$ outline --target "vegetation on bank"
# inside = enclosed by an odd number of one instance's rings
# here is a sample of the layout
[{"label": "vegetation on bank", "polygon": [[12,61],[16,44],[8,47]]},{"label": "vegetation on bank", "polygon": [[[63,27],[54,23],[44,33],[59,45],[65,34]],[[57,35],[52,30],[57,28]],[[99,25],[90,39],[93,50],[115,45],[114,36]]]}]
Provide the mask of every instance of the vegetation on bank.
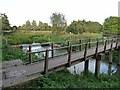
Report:
[{"label": "vegetation on bank", "polygon": [[16,60],[20,59],[23,60],[23,61],[28,59],[28,58],[24,52],[20,49],[11,47],[11,46],[3,41],[2,48],[2,62],[7,61]]},{"label": "vegetation on bank", "polygon": [[68,33],[64,34],[60,34],[59,36],[59,34],[55,35],[57,34],[47,33],[43,34],[39,33],[36,34],[35,32],[35,34],[31,32],[32,33],[28,32],[30,33],[23,33],[25,34],[20,33],[18,34],[14,34],[4,35],[3,38],[5,38],[7,43],[11,45],[26,44],[30,44],[34,42],[35,43],[51,42],[56,42],[68,40],[73,39],[73,40],[77,38],[81,39],[90,38],[102,38],[103,37],[102,34],[94,33],[89,33],[74,35],[76,34],[66,34]]},{"label": "vegetation on bank", "polygon": [[40,88],[120,88],[119,82],[120,84],[120,76],[116,75],[110,76],[105,74],[101,74],[99,78],[97,78],[91,73],[88,74],[88,76],[83,75],[85,74],[78,75],[70,74],[66,69],[58,72],[56,72],[52,74],[46,75],[44,76],[31,81],[26,84],[17,86],[15,87],[24,88],[30,88],[34,90]]}]

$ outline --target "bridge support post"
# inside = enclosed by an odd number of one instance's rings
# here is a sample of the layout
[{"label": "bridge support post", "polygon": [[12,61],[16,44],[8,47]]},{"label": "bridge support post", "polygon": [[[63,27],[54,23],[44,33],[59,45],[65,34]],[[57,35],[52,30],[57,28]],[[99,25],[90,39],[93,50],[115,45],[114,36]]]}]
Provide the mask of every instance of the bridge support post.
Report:
[{"label": "bridge support post", "polygon": [[84,69],[84,74],[87,75],[88,75],[89,69],[89,59],[87,60],[85,60]]},{"label": "bridge support post", "polygon": [[113,57],[112,52],[113,40],[112,38],[111,47],[111,48],[109,52],[109,64],[112,64],[112,59]]},{"label": "bridge support post", "polygon": [[108,68],[108,75],[111,75],[111,70],[112,64],[109,63]]},{"label": "bridge support post", "polygon": [[45,60],[44,65],[44,73],[45,75],[48,71],[48,50],[46,50]]},{"label": "bridge support post", "polygon": [[113,59],[112,51],[109,51],[109,64],[112,64],[112,57]]},{"label": "bridge support post", "polygon": [[100,73],[100,67],[101,55],[99,55],[96,57],[96,61],[95,70],[95,76],[98,77],[99,77]]}]

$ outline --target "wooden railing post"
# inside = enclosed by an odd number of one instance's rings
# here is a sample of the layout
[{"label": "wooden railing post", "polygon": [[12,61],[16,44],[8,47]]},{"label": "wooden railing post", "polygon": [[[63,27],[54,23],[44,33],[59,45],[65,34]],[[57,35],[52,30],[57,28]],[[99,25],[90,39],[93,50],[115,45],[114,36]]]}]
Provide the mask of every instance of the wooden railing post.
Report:
[{"label": "wooden railing post", "polygon": [[48,71],[48,51],[47,49],[45,53],[45,57],[44,68],[44,73],[45,75]]},{"label": "wooden railing post", "polygon": [[95,57],[96,59],[98,55],[98,48],[99,42],[97,38],[96,46]]},{"label": "wooden railing post", "polygon": [[70,42],[70,41],[68,41],[68,47],[67,50],[69,54]]},{"label": "wooden railing post", "polygon": [[106,52],[107,40],[105,40],[104,47],[104,54]]},{"label": "wooden railing post", "polygon": [[81,51],[82,50],[82,46],[81,43],[82,45],[82,40],[80,38],[79,42],[80,46],[79,44],[79,50]]},{"label": "wooden railing post", "polygon": [[118,37],[116,40],[116,50],[118,47]]},{"label": "wooden railing post", "polygon": [[98,55],[96,58],[95,71],[95,76],[98,77],[99,77],[100,73],[100,65],[101,55]]},{"label": "wooden railing post", "polygon": [[51,50],[52,58],[54,57],[54,49],[53,51],[54,47],[54,43],[51,43],[51,47],[52,51]]},{"label": "wooden railing post", "polygon": [[85,46],[84,57],[84,62],[86,59],[87,51],[88,43],[86,43]]},{"label": "wooden railing post", "polygon": [[69,50],[68,54],[69,52],[68,57],[68,67],[72,66],[71,65],[71,58],[72,50],[72,46],[70,45]]},{"label": "wooden railing post", "polygon": [[23,47],[24,46],[20,45],[20,49],[23,49]]},{"label": "wooden railing post", "polygon": [[[32,54],[29,54],[29,61],[31,64],[32,60]],[[33,47],[30,45],[29,46],[29,52],[32,52],[31,48]]]},{"label": "wooden railing post", "polygon": [[91,40],[89,37],[89,46],[87,47],[91,48],[91,42],[90,44]]}]

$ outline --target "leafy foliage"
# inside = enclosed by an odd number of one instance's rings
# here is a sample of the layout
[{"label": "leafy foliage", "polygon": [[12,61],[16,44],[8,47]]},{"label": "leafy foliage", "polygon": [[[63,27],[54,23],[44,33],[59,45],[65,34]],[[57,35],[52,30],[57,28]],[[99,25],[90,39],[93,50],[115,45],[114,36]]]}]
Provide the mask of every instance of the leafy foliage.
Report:
[{"label": "leafy foliage", "polygon": [[3,63],[5,61],[15,60],[20,59],[24,61],[28,59],[28,58],[24,52],[20,49],[18,49],[14,48],[9,45],[4,42],[6,41],[3,41],[2,48],[2,59]]},{"label": "leafy foliage", "polygon": [[93,33],[97,33],[101,32],[102,28],[102,25],[97,22],[93,22],[89,21],[87,23],[84,19],[83,21],[77,20],[79,21],[73,21],[68,27],[66,31],[69,32],[76,34],[82,34],[88,32]]},{"label": "leafy foliage", "polygon": [[53,33],[60,33],[61,31],[65,31],[67,24],[66,19],[65,21],[65,16],[63,14],[57,13],[53,13],[51,17],[50,16],[52,26],[53,28]]},{"label": "leafy foliage", "polygon": [[19,87],[23,87],[35,89],[36,87],[36,89],[39,88],[120,88],[119,84],[120,82],[120,77],[116,75],[112,76],[109,76],[105,74],[100,75],[100,78],[98,79],[91,73],[88,74],[88,76],[86,76],[83,74],[79,75],[75,75],[71,74],[66,70],[64,70],[62,71],[56,72],[52,74],[46,75],[35,80],[30,81],[29,83],[21,86],[16,86]]},{"label": "leafy foliage", "polygon": [[118,17],[110,16],[110,17],[105,19],[103,26],[104,33],[107,34],[118,34],[119,30],[119,26],[120,22],[119,24],[120,20],[120,17]]},{"label": "leafy foliage", "polygon": [[0,19],[0,21],[3,21],[1,22],[0,23],[0,26],[2,26],[2,30],[10,30],[11,26],[10,28],[10,24],[8,18],[6,14],[1,14]]}]

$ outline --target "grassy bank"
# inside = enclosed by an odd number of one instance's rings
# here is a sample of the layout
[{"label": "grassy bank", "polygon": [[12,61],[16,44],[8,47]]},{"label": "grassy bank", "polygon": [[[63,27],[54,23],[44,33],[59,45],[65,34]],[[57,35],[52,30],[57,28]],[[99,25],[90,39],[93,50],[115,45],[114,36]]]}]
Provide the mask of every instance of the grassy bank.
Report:
[{"label": "grassy bank", "polygon": [[102,37],[102,35],[100,34],[92,33],[88,33],[80,35],[68,34],[63,34],[59,35],[50,33],[46,33],[42,34],[38,33],[39,34],[35,33],[22,33],[18,34],[13,34],[5,35],[4,37],[9,44],[14,44],[12,45],[19,44],[29,43],[27,44],[35,42],[37,43],[50,42],[55,42],[67,40],[71,39],[82,38],[80,39],[89,38],[95,38]]},{"label": "grassy bank", "polygon": [[99,79],[98,79],[92,74],[90,72],[88,76],[82,75],[84,74],[79,75],[75,75],[71,74],[66,70],[64,70],[62,71],[56,72],[52,74],[46,75],[35,80],[33,80],[26,84],[17,86],[17,87],[22,88],[32,88],[34,90],[40,88],[120,88],[120,84],[119,86],[120,80],[120,76],[109,76],[105,74],[100,75]]}]

